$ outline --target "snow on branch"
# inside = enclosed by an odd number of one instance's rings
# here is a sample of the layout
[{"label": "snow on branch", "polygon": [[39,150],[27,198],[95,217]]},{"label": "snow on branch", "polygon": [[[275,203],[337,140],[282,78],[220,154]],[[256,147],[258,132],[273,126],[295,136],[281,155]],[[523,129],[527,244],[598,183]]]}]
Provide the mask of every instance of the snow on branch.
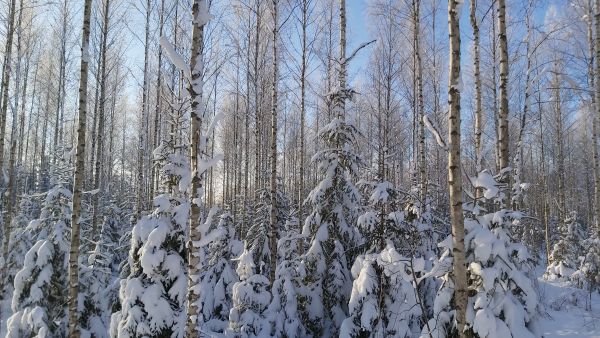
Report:
[{"label": "snow on branch", "polygon": [[160,45],[165,51],[170,61],[179,69],[184,72],[185,77],[189,80],[191,80],[191,73],[190,69],[185,61],[181,55],[177,52],[172,44],[168,40],[165,36],[161,36],[159,40]]},{"label": "snow on branch", "polygon": [[223,154],[217,154],[212,158],[205,159],[199,158],[198,161],[198,168],[197,175],[201,175],[209,169],[217,164],[224,158]]},{"label": "snow on branch", "polygon": [[217,113],[212,120],[207,130],[207,135],[211,135],[213,132],[216,126],[224,119],[225,115],[222,113]]},{"label": "snow on branch", "polygon": [[447,146],[446,143],[442,137],[438,130],[433,124],[427,115],[423,114],[423,122],[427,128],[434,136],[438,145],[445,150],[447,150]]},{"label": "snow on branch", "polygon": [[366,42],[360,45],[351,53],[349,57],[348,57],[344,60],[342,60],[342,63],[348,64],[356,55],[360,50],[377,41],[375,40],[370,40],[372,41]]},{"label": "snow on branch", "polygon": [[213,134],[214,130],[220,122],[220,121],[224,119],[225,115],[222,113],[217,113],[213,118],[206,132],[206,134],[201,137],[200,145],[200,149],[205,149],[207,145],[209,137]]},{"label": "snow on branch", "polygon": [[213,17],[209,12],[209,7],[207,1],[203,0],[199,0],[199,8],[197,16],[194,19],[194,23],[200,26],[203,26],[207,24]]},{"label": "snow on branch", "polygon": [[497,197],[500,191],[498,185],[498,183],[488,170],[483,170],[485,171],[480,172],[476,178],[475,178],[473,183],[476,188],[484,188],[484,197],[489,200],[494,199],[492,198]]}]

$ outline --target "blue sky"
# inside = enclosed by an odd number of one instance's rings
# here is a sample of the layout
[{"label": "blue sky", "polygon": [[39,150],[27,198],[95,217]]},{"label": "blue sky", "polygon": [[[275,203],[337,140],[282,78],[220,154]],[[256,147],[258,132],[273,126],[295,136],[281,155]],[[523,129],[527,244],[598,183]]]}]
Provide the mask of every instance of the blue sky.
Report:
[{"label": "blue sky", "polygon": [[[348,19],[347,23],[348,37],[348,42],[347,51],[351,52],[360,44],[370,40],[369,27],[367,12],[369,0],[346,0]],[[465,0],[461,21],[463,60],[463,65],[470,62],[469,48],[471,40],[471,32],[468,15],[469,0]],[[358,54],[350,65],[349,69],[350,73],[349,79],[352,81],[359,79],[361,75],[365,73],[365,66],[368,61],[371,52],[371,48],[367,48]],[[542,22],[548,7],[552,4],[558,4],[568,0],[537,0],[538,8],[535,13],[534,18],[535,22]],[[134,41],[129,53],[136,62],[142,60],[141,45]],[[522,8],[528,0],[513,0],[508,2],[508,16],[518,17],[520,13],[511,13],[511,6]],[[442,7],[439,13],[439,27],[445,31],[446,28],[444,24],[446,22],[445,13]],[[133,83],[132,93],[136,95],[138,88]],[[440,6],[444,6],[444,1],[440,1]],[[134,68],[134,72],[138,70]],[[521,1],[522,4],[517,3]]]},{"label": "blue sky", "polygon": [[[348,32],[348,52],[353,51],[356,46],[362,43],[370,40],[367,10],[369,0],[346,0],[348,16],[347,26]],[[469,21],[469,12],[470,0],[464,0],[464,5],[461,18],[462,48],[462,63],[466,64],[470,63],[471,28]],[[533,21],[538,24],[543,23],[547,12],[550,7],[555,6],[565,5],[568,0],[533,0],[535,7]],[[370,50],[365,50],[357,55],[350,67],[350,80],[352,81],[364,74],[364,67],[369,58]],[[509,0],[507,3],[507,14],[509,18],[509,22],[513,20],[522,20],[522,9],[526,8],[528,0]],[[444,8],[441,7],[439,20],[440,28],[446,31],[446,20]],[[444,1],[440,1],[440,6],[445,6]],[[485,1],[485,5],[489,7],[489,1]],[[486,15],[494,15],[494,13],[489,13]]]},{"label": "blue sky", "polygon": [[[355,46],[360,44],[369,40],[369,35],[367,22],[366,18],[367,2],[366,0],[347,0],[348,12],[347,24],[349,37],[349,42],[348,51],[353,51]],[[368,59],[369,55],[369,51],[364,51],[358,55],[350,66],[350,74],[351,78],[361,71]]]}]

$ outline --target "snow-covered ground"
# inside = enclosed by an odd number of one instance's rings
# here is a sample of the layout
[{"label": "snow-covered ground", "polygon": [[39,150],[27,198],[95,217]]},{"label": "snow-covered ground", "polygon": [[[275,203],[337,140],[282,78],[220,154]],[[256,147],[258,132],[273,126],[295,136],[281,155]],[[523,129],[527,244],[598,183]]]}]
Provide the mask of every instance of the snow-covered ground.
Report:
[{"label": "snow-covered ground", "polygon": [[[540,293],[540,297],[546,306],[546,317],[541,320],[540,327],[544,338],[600,338],[600,295],[597,291],[592,295],[591,302],[591,311],[585,310],[589,303],[589,295],[586,291],[568,286],[567,283],[545,281],[541,276],[543,269],[536,269],[538,280]],[[9,308],[9,302],[2,302],[5,304],[0,304],[3,308],[2,326],[0,328],[0,337],[4,337],[6,333],[6,320],[5,316],[6,312]]]},{"label": "snow-covered ground", "polygon": [[[545,338],[579,338],[583,337],[588,338],[600,338],[600,294],[596,292],[592,294],[591,303],[590,303],[589,293],[583,290],[570,287],[566,283],[545,281],[541,278],[538,278],[540,291],[540,298],[546,305],[547,317],[542,320],[541,327],[543,334]],[[591,312],[585,309],[591,305]]]}]

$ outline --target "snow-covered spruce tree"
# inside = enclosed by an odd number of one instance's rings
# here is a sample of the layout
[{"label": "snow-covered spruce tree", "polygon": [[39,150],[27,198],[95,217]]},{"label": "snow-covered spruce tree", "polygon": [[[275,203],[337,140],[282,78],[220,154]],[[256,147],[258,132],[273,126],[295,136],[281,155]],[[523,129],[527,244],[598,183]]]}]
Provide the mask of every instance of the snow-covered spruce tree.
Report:
[{"label": "snow-covered spruce tree", "polygon": [[582,242],[582,246],[583,250],[580,264],[578,270],[571,275],[571,280],[575,286],[588,290],[590,294],[597,290],[600,291],[600,238],[593,236],[587,239]]},{"label": "snow-covered spruce tree", "polygon": [[[23,196],[19,204],[18,213],[12,218],[11,231],[9,242],[9,251],[6,263],[6,275],[2,276],[3,281],[0,285],[4,285],[5,289],[2,294],[9,296],[12,294],[13,283],[15,274],[22,268],[24,258],[28,250],[33,246],[36,233],[31,232],[28,226],[31,221],[39,217],[40,209],[40,202],[33,196]],[[6,300],[10,303],[10,300]]]},{"label": "snow-covered spruce tree", "polygon": [[185,240],[184,230],[189,216],[190,203],[182,197],[182,193],[188,185],[190,176],[189,163],[186,157],[176,153],[169,153],[165,150],[162,157],[155,152],[155,158],[163,162],[163,178],[175,178],[174,192],[157,196],[154,200],[155,209],[150,215],[142,217],[132,229],[131,246],[128,265],[130,273],[127,279],[121,281],[120,293],[121,311],[111,318],[111,334],[117,334],[119,338],[142,337],[185,337],[186,314],[185,310],[187,287]]},{"label": "snow-covered spruce tree", "polygon": [[[36,234],[31,231],[27,228],[28,224],[33,220],[39,217],[41,205],[39,197],[29,196],[23,196],[19,204],[18,214],[12,218],[11,231],[8,249],[8,256],[5,262],[6,266],[2,268],[2,262],[0,262],[0,271],[4,271],[0,278],[0,284],[3,288],[0,292],[0,330],[5,333],[6,322],[11,313],[11,303],[13,291],[13,283],[16,273],[22,268],[26,253],[33,246]],[[4,260],[0,257],[0,261]]]},{"label": "snow-covered spruce tree", "polygon": [[176,197],[161,194],[154,199],[155,209],[151,215],[143,217],[135,226],[132,232],[132,245],[129,258],[130,274],[128,278],[122,282],[120,291],[121,309],[118,320],[117,327],[118,337],[183,337],[185,325],[185,296],[187,288],[187,277],[185,271],[184,233],[183,229],[189,209],[189,204]]},{"label": "snow-covered spruce tree", "polygon": [[[425,260],[412,249],[409,256],[402,255],[394,248],[398,245],[415,248],[419,242],[419,236],[414,236],[417,231],[411,228],[412,223],[407,223],[404,211],[391,211],[402,207],[399,201],[399,193],[390,182],[382,181],[368,184],[372,190],[369,210],[358,218],[358,225],[365,238],[366,253],[357,257],[352,269],[352,275],[354,279],[352,292],[349,304],[350,315],[342,324],[340,336],[349,337],[379,336],[412,337],[420,331],[423,305],[416,291],[417,274],[422,273]],[[411,245],[405,245],[410,241]]]},{"label": "snow-covered spruce tree", "polygon": [[416,198],[410,198],[404,207],[403,213],[395,212],[392,218],[393,222],[398,229],[403,240],[395,246],[404,256],[423,260],[423,268],[419,271],[415,271],[419,304],[422,311],[422,321],[426,321],[433,313],[434,301],[436,292],[440,282],[434,276],[426,276],[427,271],[430,271],[438,257],[437,243],[439,240],[437,232],[445,226],[439,222],[435,216],[436,212],[428,202],[424,206]]},{"label": "snow-covered spruce tree", "polygon": [[268,310],[271,315],[272,321],[272,335],[276,337],[286,337],[290,338],[308,336],[300,315],[299,301],[304,297],[306,288],[304,288],[303,281],[306,276],[304,265],[300,258],[304,248],[304,239],[300,234],[299,223],[296,217],[291,216],[285,224],[283,231],[280,231],[280,238],[278,241],[278,263],[276,268],[275,277],[271,290],[272,296],[272,300]]},{"label": "snow-covered spruce tree", "polygon": [[423,270],[424,259],[406,258],[397,252],[390,242],[388,246],[380,252],[361,255],[357,258],[352,268],[352,273],[354,280],[352,292],[349,303],[350,316],[341,324],[340,337],[413,337],[419,332],[422,312],[413,282],[417,281],[413,277]]},{"label": "snow-covered spruce tree", "polygon": [[[424,277],[425,273],[432,269],[433,263],[438,259],[437,248],[438,236],[436,231],[445,230],[444,225],[439,222],[435,216],[436,211],[432,206],[427,195],[421,196],[423,192],[422,185],[414,175],[413,186],[408,193],[396,190],[391,183],[385,181],[378,184],[373,191],[370,201],[380,213],[380,220],[382,211],[389,210],[385,215],[384,219],[388,224],[383,238],[394,240],[395,249],[404,257],[421,260],[424,264],[420,270],[415,271],[415,282],[418,295],[417,299],[421,312],[422,320],[426,321],[428,317],[432,315],[433,307],[438,281],[433,277]],[[428,119],[426,118],[428,128],[440,139],[439,133]]]},{"label": "snow-covered spruce tree", "polygon": [[104,218],[100,232],[100,237],[93,250],[88,257],[88,265],[82,268],[80,293],[84,299],[83,310],[80,317],[82,334],[97,338],[107,337],[114,304],[119,303],[117,276],[119,265],[117,253],[120,235],[118,230],[124,226],[121,220],[120,209],[116,206],[115,201],[111,201],[103,210]]},{"label": "snow-covered spruce tree", "polygon": [[[115,214],[105,218],[104,221],[108,224],[102,225],[116,230],[116,241],[111,243],[115,246],[111,250],[111,254],[112,264],[111,262],[112,276],[107,290],[110,306],[109,317],[114,313],[120,311],[121,305],[119,298],[120,280],[125,278],[129,275],[128,266],[128,256],[130,248],[130,241],[133,225],[129,218],[130,213],[133,209],[133,198],[128,201],[121,201],[116,204],[110,203],[111,209]],[[113,234],[109,230],[106,234]]]},{"label": "snow-covered spruce tree", "polygon": [[[299,309],[299,301],[303,295],[304,288],[302,282],[306,275],[304,266],[299,259],[281,260],[276,267],[275,280],[271,288],[272,299],[268,309],[272,328],[271,334],[275,337],[279,337],[298,338],[307,336],[307,331],[300,316]],[[292,245],[296,245],[296,243],[290,243],[285,240],[282,243],[281,239],[278,244],[280,248],[286,242]]]},{"label": "snow-covered spruce tree", "polygon": [[[271,284],[268,278],[270,274],[270,265],[271,253],[269,249],[269,238],[271,202],[270,189],[260,189],[257,193],[257,199],[254,212],[254,222],[248,231],[246,238],[243,253],[236,259],[238,262],[237,271],[240,280],[233,287],[233,306],[230,313],[228,332],[236,336],[247,337],[260,337],[271,334],[274,321],[268,310],[272,297],[270,288]],[[278,190],[277,193],[275,210],[277,211],[276,220],[277,228],[283,230],[289,215],[289,201],[285,195]]]},{"label": "snow-covered spruce tree", "polygon": [[8,327],[7,336],[11,338],[32,337],[64,337],[67,333],[67,299],[65,291],[69,285],[65,272],[68,268],[68,257],[70,245],[70,221],[71,211],[70,206],[71,192],[61,184],[57,184],[47,192],[39,218],[31,221],[27,230],[33,234],[33,246],[28,250],[23,262],[23,267],[16,275],[14,279],[14,290],[11,308],[13,313],[7,323]]},{"label": "snow-covered spruce tree", "polygon": [[239,241],[234,240],[234,233],[235,229],[232,216],[229,212],[225,212],[220,216],[220,220],[216,226],[209,229],[212,242],[207,246],[206,255],[200,276],[199,288],[204,291],[200,295],[199,302],[198,300],[200,317],[198,321],[202,332],[211,333],[223,333],[228,326],[230,310],[233,304],[232,296],[234,283],[238,282],[238,277],[232,259],[241,253],[242,245]]},{"label": "snow-covered spruce tree", "polygon": [[299,220],[295,215],[295,211],[291,211],[288,219],[287,219],[283,228],[280,232],[280,238],[278,242],[278,262],[286,260],[298,259],[302,254],[306,244],[305,239],[302,235]]},{"label": "snow-covered spruce tree", "polygon": [[325,142],[327,148],[316,153],[312,160],[317,162],[323,179],[310,193],[306,200],[312,209],[305,221],[302,234],[309,239],[308,249],[303,258],[306,268],[306,275],[304,283],[308,289],[303,304],[302,314],[305,327],[311,336],[336,336],[342,322],[347,316],[347,306],[352,285],[348,265],[354,261],[353,252],[360,240],[359,232],[355,226],[357,217],[357,205],[360,200],[360,194],[350,179],[357,173],[360,158],[351,150],[357,133],[357,129],[343,118],[343,103],[353,91],[346,89],[338,89],[331,96],[337,116],[325,127],[320,136]]},{"label": "snow-covered spruce tree", "polygon": [[[268,230],[270,227],[271,196],[269,188],[258,189],[253,215],[254,216],[253,223],[248,230],[245,241],[248,250],[253,252],[254,261],[257,268],[256,272],[268,277],[271,274],[269,270],[270,266],[271,254],[269,246]],[[275,207],[276,213],[276,221],[278,232],[277,236],[281,239],[281,235],[285,228],[289,215],[290,203],[289,199],[278,188],[276,199],[277,204]]]},{"label": "snow-covered spruce tree", "polygon": [[[531,278],[528,273],[532,260],[525,246],[520,243],[515,242],[510,231],[510,225],[517,223],[522,216],[520,212],[503,209],[496,212],[485,213],[482,209],[465,204],[465,243],[469,293],[467,311],[467,330],[476,337],[498,338],[511,337],[542,337],[536,328],[541,306]],[[422,330],[421,337],[450,337],[457,334],[455,311],[453,303],[454,286],[452,273],[452,239],[450,235],[438,245],[444,250],[439,260],[429,274],[441,277],[442,283],[435,300],[433,316]],[[483,171],[474,181],[475,187],[484,189],[483,198],[488,201],[496,200],[499,194],[498,183],[487,171]]]},{"label": "snow-covered spruce tree", "polygon": [[236,271],[239,277],[240,281],[234,284],[233,289],[233,306],[229,315],[229,326],[226,334],[235,337],[262,337],[269,336],[271,331],[271,323],[266,317],[266,311],[271,301],[271,294],[269,291],[270,283],[267,277],[261,274],[255,273],[256,269],[252,253],[247,247],[237,259],[237,267]]},{"label": "snow-covered spruce tree", "polygon": [[558,242],[554,245],[549,257],[549,264],[543,277],[548,280],[569,280],[570,276],[579,268],[579,257],[583,252],[582,242],[585,238],[584,229],[577,219],[577,213],[572,212],[564,221],[560,223],[558,228],[559,234]]}]

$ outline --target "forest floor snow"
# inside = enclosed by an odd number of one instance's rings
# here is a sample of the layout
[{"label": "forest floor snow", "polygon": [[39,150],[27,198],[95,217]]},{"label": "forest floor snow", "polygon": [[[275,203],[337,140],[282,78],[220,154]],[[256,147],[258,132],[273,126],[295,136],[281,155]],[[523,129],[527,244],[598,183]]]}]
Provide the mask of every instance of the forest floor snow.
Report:
[{"label": "forest floor snow", "polygon": [[600,295],[597,291],[592,294],[590,304],[590,296],[587,291],[571,287],[568,283],[562,282],[554,282],[546,281],[539,277],[538,280],[539,284],[540,296],[545,305],[546,317],[541,320],[540,327],[544,338],[600,338]]},{"label": "forest floor snow", "polygon": [[[544,270],[540,268],[535,270],[538,276],[538,280],[541,300],[544,302],[546,312],[540,323],[540,328],[544,338],[600,338],[600,295],[597,291],[593,293],[590,301],[589,293],[584,290],[571,287],[568,283],[562,282],[555,282],[545,281],[541,276]],[[0,329],[0,338],[6,336],[6,320],[7,315],[10,311],[10,300],[0,301],[1,318]],[[591,305],[591,310],[586,310],[589,305]]]}]

